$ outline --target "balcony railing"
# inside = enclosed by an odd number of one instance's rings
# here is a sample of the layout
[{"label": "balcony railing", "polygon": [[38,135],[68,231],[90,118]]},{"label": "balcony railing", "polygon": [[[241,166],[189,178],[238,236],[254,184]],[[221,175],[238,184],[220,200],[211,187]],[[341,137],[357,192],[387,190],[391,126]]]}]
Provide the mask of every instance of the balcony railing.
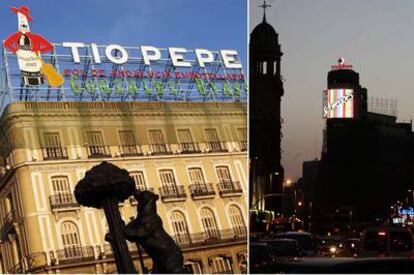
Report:
[{"label": "balcony railing", "polygon": [[207,147],[210,153],[211,152],[226,152],[228,151],[225,145],[225,143],[221,142],[207,142]]},{"label": "balcony railing", "polygon": [[211,183],[203,183],[201,184],[191,184],[189,187],[191,194],[192,198],[198,198],[208,196],[214,196],[215,194],[215,192]]},{"label": "balcony railing", "polygon": [[181,153],[185,154],[196,153],[201,153],[201,149],[200,151],[198,144],[193,142],[182,142],[184,143],[180,143],[179,146]]},{"label": "balcony railing", "polygon": [[243,237],[247,236],[246,227],[242,226],[234,226],[233,228],[234,236],[237,237]]},{"label": "balcony railing", "polygon": [[68,159],[68,155],[67,152],[66,147],[46,147],[48,148],[44,148],[40,149],[42,150],[43,159],[46,160],[51,160]]},{"label": "balcony railing", "polygon": [[137,145],[122,145],[120,146],[119,147],[119,151],[121,156],[142,156],[143,154],[141,151],[139,146]]},{"label": "balcony railing", "polygon": [[[205,245],[208,244],[224,243],[225,242],[240,241],[247,240],[247,235],[236,234],[234,229],[219,230],[212,228],[204,232],[202,232],[191,234],[187,234],[183,233],[174,235],[173,238],[178,245],[182,248],[185,248]],[[247,232],[246,227],[237,229],[240,233]]]},{"label": "balcony railing", "polygon": [[102,158],[111,157],[109,146],[93,145],[87,145],[86,147],[88,155],[88,158]]},{"label": "balcony railing", "polygon": [[239,195],[242,193],[242,189],[240,183],[235,181],[223,181],[219,183],[218,184],[219,192],[221,196]]},{"label": "balcony railing", "polygon": [[50,195],[49,200],[50,200],[51,208],[53,209],[60,208],[79,207],[79,205],[77,202],[75,196],[74,198],[74,194],[67,192],[69,193],[65,193]]},{"label": "balcony railing", "polygon": [[45,252],[36,252],[38,253],[33,253],[26,256],[27,270],[28,272],[32,272],[45,267],[47,264],[47,257]]},{"label": "balcony railing", "polygon": [[241,151],[247,151],[247,141],[239,141],[239,147]]},{"label": "balcony railing", "polygon": [[[149,187],[141,188],[143,187],[138,187],[136,188],[140,191],[149,191],[154,193],[154,188]],[[129,202],[133,204],[137,203],[136,199],[132,196],[128,199],[131,201]]]},{"label": "balcony railing", "polygon": [[94,250],[93,246],[87,246],[85,247],[73,247],[62,249],[56,251],[56,256],[58,260],[59,264],[65,264],[79,262],[91,260],[95,259],[94,254]]},{"label": "balcony railing", "polygon": [[169,144],[166,144],[161,143],[157,144],[150,144],[150,150],[152,155],[167,155],[172,154],[171,148],[170,148]]},{"label": "balcony railing", "polygon": [[163,186],[159,188],[160,194],[163,201],[167,200],[180,199],[185,199],[187,195],[186,194],[184,187],[185,186],[179,185],[170,185],[168,186]]}]

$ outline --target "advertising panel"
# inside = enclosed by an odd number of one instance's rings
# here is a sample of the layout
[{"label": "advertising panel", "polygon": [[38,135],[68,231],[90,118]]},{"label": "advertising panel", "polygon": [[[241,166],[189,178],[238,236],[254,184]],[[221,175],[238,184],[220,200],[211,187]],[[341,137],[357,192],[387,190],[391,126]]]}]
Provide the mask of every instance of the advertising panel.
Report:
[{"label": "advertising panel", "polygon": [[354,94],[352,89],[329,89],[323,92],[323,117],[327,119],[334,118],[354,118]]}]

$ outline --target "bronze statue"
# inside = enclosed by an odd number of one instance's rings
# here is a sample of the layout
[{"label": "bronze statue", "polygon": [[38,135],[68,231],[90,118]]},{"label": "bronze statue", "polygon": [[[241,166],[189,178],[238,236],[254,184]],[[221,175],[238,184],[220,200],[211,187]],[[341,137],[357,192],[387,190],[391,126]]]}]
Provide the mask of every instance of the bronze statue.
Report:
[{"label": "bronze statue", "polygon": [[163,228],[161,219],[156,212],[156,202],[159,196],[151,192],[135,190],[133,195],[138,202],[137,208],[138,212],[137,217],[126,225],[125,232],[125,237],[130,241],[135,242],[143,248],[153,261],[153,274],[166,273],[190,273],[185,268],[183,262],[183,257],[180,249],[174,241]]}]

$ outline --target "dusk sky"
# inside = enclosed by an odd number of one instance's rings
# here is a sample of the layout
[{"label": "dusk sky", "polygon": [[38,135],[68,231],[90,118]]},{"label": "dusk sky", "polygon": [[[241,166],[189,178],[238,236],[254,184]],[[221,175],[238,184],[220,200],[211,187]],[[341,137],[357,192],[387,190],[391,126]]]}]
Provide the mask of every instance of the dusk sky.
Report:
[{"label": "dusk sky", "polygon": [[151,45],[157,47],[182,47],[193,49],[198,47],[212,50],[227,49],[234,49],[238,50],[246,72],[247,56],[247,38],[246,34],[247,22],[246,12],[247,8],[247,2],[238,0],[211,0],[207,1],[175,0],[84,0],[59,1],[52,0],[22,1],[0,1],[0,35],[1,41],[17,31],[17,15],[10,11],[9,7],[26,5],[30,8],[33,19],[31,26],[31,31],[42,35],[52,42],[72,41],[77,42],[105,44],[113,43],[129,46]]},{"label": "dusk sky", "polygon": [[[398,100],[398,121],[408,121],[413,118],[414,96],[413,78],[414,70],[414,1],[408,0],[391,1],[387,0],[314,0],[310,1],[300,0],[276,0],[268,2],[273,6],[267,9],[267,20],[279,34],[279,40],[284,54],[282,58],[282,73],[285,79],[285,94],[282,98],[283,135],[282,146],[283,153],[282,158],[286,177],[299,178],[302,173],[302,161],[320,157],[324,121],[322,117],[322,90],[327,88],[326,78],[331,65],[336,63],[339,57],[344,57],[346,62],[352,64],[360,76],[360,84],[368,89],[368,96]],[[250,31],[262,21],[263,9],[258,7],[264,1],[250,0]]]}]

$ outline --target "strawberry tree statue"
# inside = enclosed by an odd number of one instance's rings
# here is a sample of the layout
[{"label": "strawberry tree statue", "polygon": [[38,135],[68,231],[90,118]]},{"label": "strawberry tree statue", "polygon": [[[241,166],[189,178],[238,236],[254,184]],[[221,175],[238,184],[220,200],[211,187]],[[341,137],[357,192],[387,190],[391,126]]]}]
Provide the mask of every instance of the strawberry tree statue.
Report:
[{"label": "strawberry tree statue", "polygon": [[105,161],[100,164],[87,171],[84,178],[78,182],[75,188],[75,196],[78,203],[84,206],[96,208],[103,208],[109,227],[109,231],[108,238],[113,250],[118,273],[137,273],[133,264],[131,256],[129,252],[125,237],[125,224],[121,217],[118,205],[133,194],[135,187],[134,180],[129,176],[129,172]]}]

